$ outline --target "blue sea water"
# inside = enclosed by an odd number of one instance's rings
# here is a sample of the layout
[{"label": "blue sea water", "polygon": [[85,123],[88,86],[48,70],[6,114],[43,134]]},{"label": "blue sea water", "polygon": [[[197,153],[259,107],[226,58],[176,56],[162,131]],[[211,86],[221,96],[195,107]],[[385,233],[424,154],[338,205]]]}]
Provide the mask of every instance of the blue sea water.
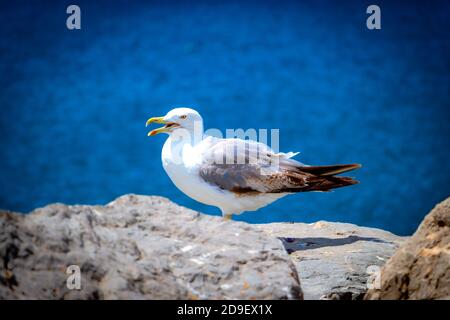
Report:
[{"label": "blue sea water", "polygon": [[296,159],[309,164],[361,163],[364,167],[353,174],[362,183],[330,193],[308,193],[292,195],[256,212],[249,212],[235,219],[255,223],[286,221],[312,222],[322,220],[347,222],[386,229],[401,235],[411,234],[433,205],[450,195],[450,48],[449,44],[450,6],[448,1],[376,1],[382,11],[382,30],[370,31],[365,26],[369,1],[307,1],[298,2],[204,2],[76,1],[82,12],[82,30],[68,31],[65,26],[67,1],[17,1],[0,4],[0,189],[0,208],[25,212],[52,202],[104,204],[123,194],[132,193],[165,196],[182,205],[210,214],[219,215],[219,209],[196,203],[176,189],[161,168],[160,154],[165,135],[149,138],[144,124],[148,117],[162,115],[175,106],[195,107],[202,114],[207,128],[280,128],[280,150],[302,152]]}]

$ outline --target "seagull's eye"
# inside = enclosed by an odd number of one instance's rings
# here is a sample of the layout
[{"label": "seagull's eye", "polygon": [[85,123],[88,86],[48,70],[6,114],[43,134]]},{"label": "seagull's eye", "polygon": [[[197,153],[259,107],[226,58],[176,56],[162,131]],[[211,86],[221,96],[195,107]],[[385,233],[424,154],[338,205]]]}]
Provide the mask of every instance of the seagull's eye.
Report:
[{"label": "seagull's eye", "polygon": [[182,115],[178,118],[182,119],[186,119],[187,117],[187,115]]}]

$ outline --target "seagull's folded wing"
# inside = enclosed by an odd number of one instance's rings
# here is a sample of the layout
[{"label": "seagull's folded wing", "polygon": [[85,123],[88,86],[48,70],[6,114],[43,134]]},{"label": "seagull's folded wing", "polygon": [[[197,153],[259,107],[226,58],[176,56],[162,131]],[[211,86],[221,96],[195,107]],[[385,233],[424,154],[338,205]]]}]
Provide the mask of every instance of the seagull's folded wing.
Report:
[{"label": "seagull's folded wing", "polygon": [[203,150],[202,156],[203,160],[199,167],[199,176],[207,182],[218,187],[238,194],[259,193],[275,193],[309,191],[327,191],[334,188],[357,183],[357,181],[344,177],[335,177],[331,175],[321,175],[309,169],[302,172],[302,168],[312,168],[290,158],[293,154],[276,153],[266,145],[251,140],[233,139],[216,139]]}]

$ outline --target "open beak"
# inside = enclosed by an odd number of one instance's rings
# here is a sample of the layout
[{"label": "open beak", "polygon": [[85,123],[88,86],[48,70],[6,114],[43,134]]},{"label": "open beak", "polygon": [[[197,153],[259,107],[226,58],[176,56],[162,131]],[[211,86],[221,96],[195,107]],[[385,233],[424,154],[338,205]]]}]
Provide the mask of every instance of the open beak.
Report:
[{"label": "open beak", "polygon": [[149,119],[148,119],[146,123],[146,127],[150,124],[152,123],[165,124],[165,126],[158,128],[153,130],[148,133],[148,136],[153,136],[160,133],[170,132],[173,128],[181,126],[178,124],[173,122],[169,122],[164,120],[164,117],[153,117]]}]

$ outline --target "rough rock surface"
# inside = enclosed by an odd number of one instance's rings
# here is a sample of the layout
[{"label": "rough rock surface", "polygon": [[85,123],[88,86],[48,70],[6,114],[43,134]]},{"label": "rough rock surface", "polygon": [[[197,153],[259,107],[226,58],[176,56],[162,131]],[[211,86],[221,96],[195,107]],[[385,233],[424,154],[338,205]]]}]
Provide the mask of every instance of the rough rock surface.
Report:
[{"label": "rough rock surface", "polygon": [[436,206],[425,218],[413,236],[403,244],[400,248],[381,270],[381,285],[380,289],[374,289],[369,291],[365,298],[368,299],[450,299],[450,197]]},{"label": "rough rock surface", "polygon": [[362,299],[368,288],[367,284],[374,285],[376,274],[404,240],[404,238],[396,236],[388,232],[379,229],[365,228],[350,224],[319,221],[313,224],[293,223],[275,223],[256,226],[269,234],[280,238],[295,264],[297,268],[305,299]]},{"label": "rough rock surface", "polygon": [[[224,221],[218,217],[207,216],[179,206],[161,197],[126,195],[105,206],[70,206],[55,204],[38,209],[28,215],[0,212],[0,299],[32,298],[37,299],[204,299],[228,298],[255,299],[296,299],[303,298],[295,267],[279,240],[245,223]],[[70,265],[78,265],[81,271],[81,290],[68,290],[66,268]]]}]

